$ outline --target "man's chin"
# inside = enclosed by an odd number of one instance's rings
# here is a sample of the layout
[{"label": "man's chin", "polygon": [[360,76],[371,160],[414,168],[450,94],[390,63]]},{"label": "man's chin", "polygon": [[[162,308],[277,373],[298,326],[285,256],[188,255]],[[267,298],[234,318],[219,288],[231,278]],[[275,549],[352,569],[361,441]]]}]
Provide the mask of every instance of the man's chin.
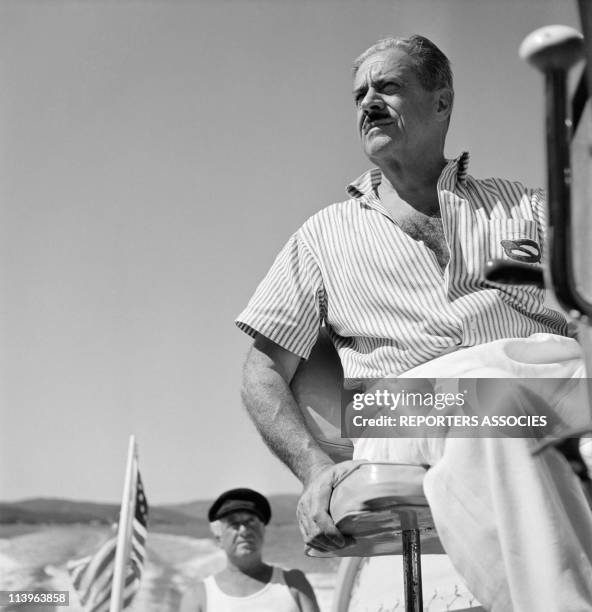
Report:
[{"label": "man's chin", "polygon": [[366,137],[364,143],[364,150],[366,154],[370,159],[379,158],[393,148],[393,142],[392,138],[386,135],[378,135],[376,136]]},{"label": "man's chin", "polygon": [[256,545],[252,544],[239,544],[236,549],[236,553],[239,555],[250,555],[256,553],[258,549]]}]

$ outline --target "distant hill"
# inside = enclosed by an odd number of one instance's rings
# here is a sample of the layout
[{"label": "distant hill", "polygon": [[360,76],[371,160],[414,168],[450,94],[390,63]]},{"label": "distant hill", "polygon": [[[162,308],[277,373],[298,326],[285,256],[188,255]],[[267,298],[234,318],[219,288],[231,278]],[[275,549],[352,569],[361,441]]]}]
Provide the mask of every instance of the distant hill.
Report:
[{"label": "distant hill", "polygon": [[[111,524],[118,520],[119,506],[115,505],[62,499],[36,498],[16,502],[0,503],[0,524],[61,524],[88,523]],[[200,537],[209,537],[210,532],[207,517],[207,511],[213,500],[198,500],[181,504],[157,506],[150,506],[149,523],[151,528],[167,533],[175,533]],[[276,495],[269,498],[273,513],[272,526],[295,526],[297,495]]]},{"label": "distant hill", "polygon": [[[291,494],[280,494],[268,496],[272,510],[272,523],[277,526],[295,524],[296,508],[298,496]],[[163,506],[162,508],[194,518],[199,517],[207,517],[207,512],[214,500],[198,500],[180,504]]]},{"label": "distant hill", "polygon": [[[62,499],[42,498],[36,498],[10,503],[0,503],[0,523],[12,523],[16,522],[35,523],[68,523],[95,522],[109,524],[118,520],[119,506],[112,504],[105,504]],[[156,507],[150,509],[150,519],[157,523],[169,523],[186,522],[187,516],[166,507]]]}]

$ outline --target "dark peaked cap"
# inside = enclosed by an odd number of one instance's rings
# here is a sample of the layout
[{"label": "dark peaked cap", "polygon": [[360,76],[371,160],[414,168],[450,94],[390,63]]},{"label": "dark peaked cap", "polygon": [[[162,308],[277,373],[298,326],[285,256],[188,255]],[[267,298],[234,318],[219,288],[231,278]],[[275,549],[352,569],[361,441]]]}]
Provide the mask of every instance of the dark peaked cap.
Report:
[{"label": "dark peaked cap", "polygon": [[251,489],[245,488],[238,488],[224,492],[217,498],[208,511],[208,520],[212,522],[234,512],[243,511],[251,512],[260,518],[265,525],[269,523],[271,516],[271,508],[267,499],[259,493]]}]

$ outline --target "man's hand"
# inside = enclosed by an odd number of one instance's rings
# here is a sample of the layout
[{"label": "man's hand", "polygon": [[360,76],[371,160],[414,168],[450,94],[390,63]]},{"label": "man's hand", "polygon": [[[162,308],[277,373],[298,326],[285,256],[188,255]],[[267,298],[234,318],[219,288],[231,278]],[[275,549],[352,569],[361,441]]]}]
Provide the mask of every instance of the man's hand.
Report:
[{"label": "man's hand", "polygon": [[336,464],[323,466],[315,472],[306,484],[298,503],[297,514],[300,529],[306,544],[311,547],[323,552],[328,552],[342,548],[347,544],[346,539],[337,529],[329,513],[329,505],[331,494],[338,482],[364,462],[359,460],[350,460]]}]

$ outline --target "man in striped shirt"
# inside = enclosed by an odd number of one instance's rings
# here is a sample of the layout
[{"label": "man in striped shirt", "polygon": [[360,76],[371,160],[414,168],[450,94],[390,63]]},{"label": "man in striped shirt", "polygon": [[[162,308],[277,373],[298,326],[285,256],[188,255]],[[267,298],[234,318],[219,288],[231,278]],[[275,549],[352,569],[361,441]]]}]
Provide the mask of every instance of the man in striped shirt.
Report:
[{"label": "man in striped shirt", "polygon": [[[418,36],[381,41],[362,54],[354,63],[354,95],[359,133],[366,155],[376,167],[348,186],[349,200],[328,207],[310,218],[288,241],[236,324],[255,338],[244,369],[243,399],[267,444],[305,484],[298,514],[306,542],[322,551],[342,547],[345,542],[326,512],[332,487],[354,464],[332,464],[307,429],[288,385],[302,359],[307,359],[324,322],[339,354],[346,378],[380,378],[414,374],[432,377],[479,377],[485,367],[501,376],[577,377],[584,374],[577,343],[567,337],[566,319],[544,304],[544,292],[536,287],[494,285],[483,278],[484,263],[490,259],[512,259],[535,263],[541,259],[545,227],[543,193],[503,179],[476,180],[467,173],[468,155],[450,161],[444,157],[444,146],[453,103],[452,75],[448,60],[432,42]],[[353,457],[432,465],[423,484],[443,545],[471,590],[487,609],[497,612],[541,610],[563,612],[592,609],[592,516],[565,460],[554,451],[532,456],[533,440],[489,438],[359,440]]]}]

